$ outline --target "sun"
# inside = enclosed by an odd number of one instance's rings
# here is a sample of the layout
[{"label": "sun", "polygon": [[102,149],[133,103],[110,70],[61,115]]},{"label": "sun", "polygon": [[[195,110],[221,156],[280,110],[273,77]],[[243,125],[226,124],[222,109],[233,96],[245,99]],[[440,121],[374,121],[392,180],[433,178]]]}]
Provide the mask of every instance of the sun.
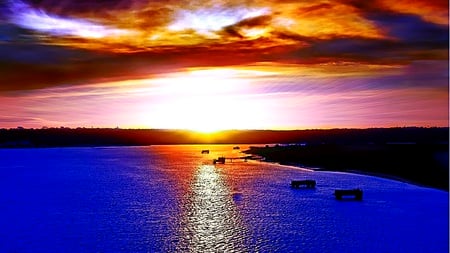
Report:
[{"label": "sun", "polygon": [[265,109],[256,101],[248,98],[248,93],[250,82],[248,78],[243,77],[243,73],[233,69],[197,69],[186,72],[169,75],[151,82],[159,88],[159,102],[151,104],[152,110],[147,114],[152,116],[148,118],[148,124],[155,128],[186,129],[204,133],[212,133],[228,129],[242,129],[257,128],[261,120],[255,118],[256,113],[248,113],[253,108]]}]

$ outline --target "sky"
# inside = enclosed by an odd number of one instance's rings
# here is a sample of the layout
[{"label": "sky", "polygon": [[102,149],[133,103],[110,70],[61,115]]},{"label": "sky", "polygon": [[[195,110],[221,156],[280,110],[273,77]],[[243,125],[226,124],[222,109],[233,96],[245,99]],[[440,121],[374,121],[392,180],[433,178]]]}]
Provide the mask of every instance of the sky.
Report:
[{"label": "sky", "polygon": [[303,0],[186,1],[160,0],[77,0],[5,0],[0,3],[0,128],[80,127],[160,128],[211,131],[227,129],[289,129],[399,127],[410,126],[432,127],[449,126],[449,43],[448,0],[372,0],[307,1]]}]

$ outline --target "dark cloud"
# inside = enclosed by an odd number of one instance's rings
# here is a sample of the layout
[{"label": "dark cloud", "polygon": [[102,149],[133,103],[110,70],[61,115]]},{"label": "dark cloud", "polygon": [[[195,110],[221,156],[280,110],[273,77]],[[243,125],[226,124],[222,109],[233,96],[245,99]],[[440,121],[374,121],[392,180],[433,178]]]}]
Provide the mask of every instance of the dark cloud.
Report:
[{"label": "dark cloud", "polygon": [[270,33],[278,39],[285,40],[289,40],[295,42],[299,44],[308,44],[312,43],[317,40],[317,39],[310,37],[305,36],[298,34],[286,31],[272,31],[274,32]]},{"label": "dark cloud", "polygon": [[141,29],[145,31],[147,31],[155,27],[166,25],[170,22],[170,17],[174,14],[174,10],[169,8],[163,7],[159,7],[161,8],[158,8],[142,10],[136,13],[136,18],[137,16],[138,20],[136,20],[136,27]]},{"label": "dark cloud", "polygon": [[51,12],[52,13],[61,15],[70,13],[74,14],[113,10],[128,9],[140,1],[126,0],[97,0],[93,1],[89,0],[34,0],[23,1],[30,4],[34,7]]},{"label": "dark cloud", "polygon": [[387,55],[380,55],[380,51],[383,52],[392,51],[388,48],[397,48],[396,42],[383,40],[378,40],[362,38],[334,38],[336,39],[324,40],[318,40],[310,47],[300,50],[298,57],[302,58],[305,57],[312,57],[310,58],[321,57],[332,58],[346,60],[368,60],[381,57],[387,57]]},{"label": "dark cloud", "polygon": [[373,12],[382,11],[382,9],[377,1],[373,1],[349,0],[339,0],[338,2],[351,6],[355,7],[357,9],[361,12],[366,12],[368,13]]},{"label": "dark cloud", "polygon": [[19,39],[6,35],[4,42],[0,47],[0,62],[10,63],[31,64],[64,64],[78,58],[84,58],[92,54],[82,50],[67,48],[60,46],[52,46],[29,43],[33,41],[33,37]]},{"label": "dark cloud", "polygon": [[[341,3],[352,6],[358,9],[362,12],[368,13],[381,12],[389,11],[392,6],[396,4],[396,2],[392,1],[375,0],[371,1],[357,0],[337,0]],[[410,8],[419,7],[417,8],[424,7],[429,7],[443,10],[448,9],[449,3],[447,0],[432,0],[434,1],[426,0],[416,0],[400,1],[396,0],[400,3],[404,4],[405,10],[401,13],[408,13],[410,10]]]},{"label": "dark cloud", "polygon": [[[23,37],[23,32],[27,32],[25,30],[17,28],[17,27],[10,25],[3,23],[5,24],[0,23],[0,43],[5,44],[3,43],[11,42],[9,43],[20,40],[21,37]],[[0,49],[0,53],[2,51],[4,51]]]},{"label": "dark cloud", "polygon": [[322,3],[318,4],[306,7],[302,7],[298,9],[298,13],[302,16],[306,16],[314,13],[318,11],[327,11],[333,7],[331,4],[325,3]]},{"label": "dark cloud", "polygon": [[[424,20],[423,16],[418,15],[417,6],[430,6],[434,8],[440,8],[449,7],[446,1],[436,1],[436,2],[417,0],[410,3],[412,10],[405,10],[405,13],[395,12],[387,6],[385,1],[340,0],[339,3],[354,7],[357,13],[374,24],[387,37],[374,39],[354,36],[355,37],[344,36],[337,34],[326,39],[306,38],[293,34],[278,33],[278,37],[301,41],[305,41],[311,46],[302,48],[289,56],[292,59],[303,61],[316,58],[319,61],[333,60],[370,62],[383,63],[401,63],[406,64],[412,61],[419,60],[448,59],[449,32],[448,25],[437,24]],[[329,4],[318,4],[299,9],[300,15],[317,15],[317,12],[322,12],[333,7]]]},{"label": "dark cloud", "polygon": [[272,18],[270,15],[263,15],[261,16],[254,17],[252,18],[244,19],[234,25],[234,26],[241,27],[249,28],[256,27],[265,26],[269,24]]},{"label": "dark cloud", "polygon": [[[118,54],[71,48],[60,46],[40,44],[33,40],[32,35],[28,41],[27,37],[22,38],[26,33],[17,34],[13,27],[5,26],[1,26],[0,30],[4,31],[11,28],[10,34],[2,35],[6,38],[0,45],[0,91],[22,90],[43,88],[57,85],[80,84],[92,82],[98,79],[122,79],[135,76],[138,77],[144,74],[158,73],[162,71],[174,60],[168,59],[163,54],[155,53],[146,55],[134,54]],[[146,67],[152,71],[144,71]]]},{"label": "dark cloud", "polygon": [[[335,38],[327,40],[316,40],[307,47],[301,48],[297,51],[287,56],[292,60],[296,59],[300,60],[313,59],[325,61],[350,61],[381,64],[407,64],[416,60],[430,60],[434,59],[439,60],[448,59],[448,48],[446,48],[439,42],[425,42],[411,43],[407,41],[403,41],[384,39],[374,39],[347,37],[349,38]],[[431,50],[428,48],[434,44],[437,49]]]},{"label": "dark cloud", "polygon": [[241,20],[241,21],[229,26],[224,27],[222,31],[222,34],[228,35],[234,37],[241,38],[246,37],[242,35],[240,31],[241,29],[245,28],[250,29],[248,28],[263,27],[269,25],[270,22],[272,18],[270,15],[261,15],[263,16],[259,16],[251,18]]},{"label": "dark cloud", "polygon": [[0,48],[0,92],[19,90],[36,89],[60,85],[80,85],[105,80],[121,80],[147,78],[154,74],[158,74],[176,71],[191,67],[214,67],[236,65],[242,65],[274,59],[293,51],[292,46],[275,46],[271,47],[263,46],[272,41],[262,38],[250,41],[241,41],[225,44],[205,46],[176,46],[159,47],[152,51],[123,54],[100,52],[78,49],[72,49],[59,46],[31,44],[22,44],[12,43]]},{"label": "dark cloud", "polygon": [[294,40],[296,44],[267,46],[272,43],[271,39],[262,38],[253,40],[243,40],[226,44],[195,46],[176,46],[159,47],[150,52],[144,52],[124,54],[104,53],[78,49],[72,49],[56,46],[19,43],[4,44],[0,49],[0,91],[35,89],[59,85],[91,83],[101,79],[116,80],[135,78],[145,78],[150,75],[180,70],[189,67],[212,67],[251,64],[261,62],[296,63],[300,64],[338,62],[357,62],[375,64],[407,64],[420,60],[440,60],[448,56],[448,49],[444,48],[434,53],[423,48],[423,44],[408,43],[396,40],[358,38],[352,37],[323,40],[281,33],[277,33],[278,38]]},{"label": "dark cloud", "polygon": [[234,37],[242,39],[245,37],[239,32],[239,29],[235,26],[226,26],[228,27],[224,27],[221,32],[218,33],[225,35],[226,36]]},{"label": "dark cloud", "polygon": [[[279,38],[290,39],[294,41],[305,42],[305,46],[286,56],[289,60],[300,61],[306,61],[315,59],[317,61],[356,61],[369,63],[372,62],[380,64],[407,64],[413,61],[422,60],[443,60],[448,59],[449,31],[448,26],[428,22],[416,15],[395,13],[390,11],[365,13],[366,17],[370,20],[386,33],[386,38],[373,39],[360,37],[352,37],[335,35],[327,39],[310,38],[298,35],[281,32],[275,33]],[[365,8],[374,8],[365,6]]]},{"label": "dark cloud", "polygon": [[383,13],[375,13],[367,14],[366,17],[376,23],[378,26],[387,31],[388,35],[396,39],[412,44],[426,48],[447,48],[448,46],[449,30],[447,25],[441,25],[428,22],[425,21],[416,15],[401,14],[390,12],[385,12]]},{"label": "dark cloud", "polygon": [[8,18],[11,14],[11,11],[6,1],[0,1],[0,24],[2,25],[8,23]]}]

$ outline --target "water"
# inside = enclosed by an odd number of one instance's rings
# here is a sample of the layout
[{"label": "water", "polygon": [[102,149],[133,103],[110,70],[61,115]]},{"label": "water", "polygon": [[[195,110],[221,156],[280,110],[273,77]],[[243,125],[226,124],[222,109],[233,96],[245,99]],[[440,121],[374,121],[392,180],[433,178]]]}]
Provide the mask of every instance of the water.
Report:
[{"label": "water", "polygon": [[[88,148],[16,149],[1,149],[0,155],[0,252],[378,252],[448,252],[449,192],[416,186],[386,179],[352,174],[309,171],[266,163],[236,161],[232,163],[213,165],[211,161],[221,155],[240,156],[239,150],[233,150],[231,145],[212,145],[208,146],[167,146]],[[361,187],[364,191],[364,201],[336,201],[333,195],[334,189]],[[318,187],[313,190],[295,190],[288,187],[291,179],[315,179]],[[201,149],[211,149],[210,155],[201,154]]]}]

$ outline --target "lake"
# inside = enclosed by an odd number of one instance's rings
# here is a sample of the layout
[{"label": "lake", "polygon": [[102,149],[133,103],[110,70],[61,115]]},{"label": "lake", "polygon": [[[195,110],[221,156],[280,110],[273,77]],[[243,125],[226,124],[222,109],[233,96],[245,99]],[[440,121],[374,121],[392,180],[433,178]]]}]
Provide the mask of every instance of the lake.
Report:
[{"label": "lake", "polygon": [[[237,160],[215,165],[211,162],[219,156],[240,157],[247,146],[241,145],[239,150],[233,149],[233,145],[176,145],[170,146],[81,148],[0,149],[0,252],[378,252],[449,252],[449,197],[448,192],[375,177],[344,173],[315,171],[254,161]],[[364,192],[363,201],[336,200],[333,194],[335,189],[346,189],[361,188]],[[289,185],[293,179],[312,179],[317,181],[316,189],[293,189]],[[202,149],[210,149],[210,154],[201,154]]]}]

